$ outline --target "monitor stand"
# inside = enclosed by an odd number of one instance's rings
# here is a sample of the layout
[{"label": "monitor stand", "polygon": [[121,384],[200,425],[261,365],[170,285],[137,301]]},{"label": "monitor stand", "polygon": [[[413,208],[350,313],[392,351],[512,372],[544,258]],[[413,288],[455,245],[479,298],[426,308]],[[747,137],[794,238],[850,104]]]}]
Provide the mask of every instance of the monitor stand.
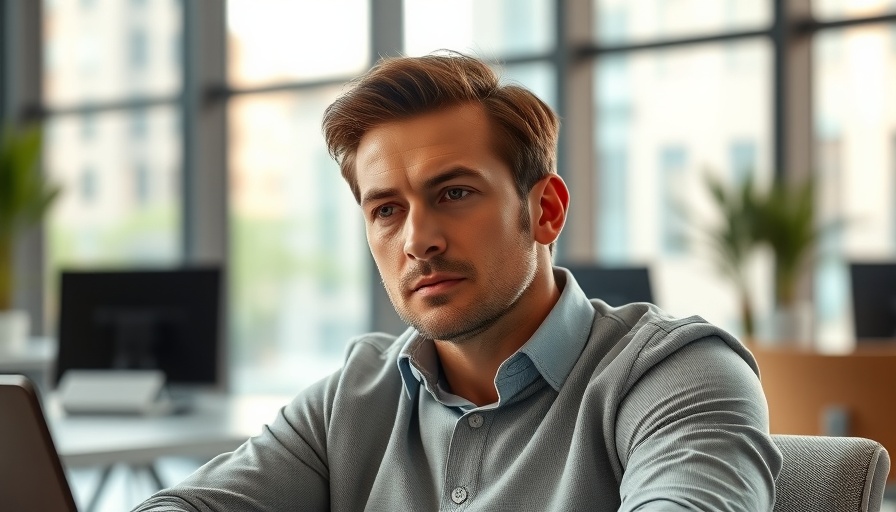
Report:
[{"label": "monitor stand", "polygon": [[118,414],[161,415],[171,413],[174,408],[172,403],[163,393],[165,382],[165,374],[159,370],[69,370],[62,376],[57,392],[60,404],[68,414]]}]

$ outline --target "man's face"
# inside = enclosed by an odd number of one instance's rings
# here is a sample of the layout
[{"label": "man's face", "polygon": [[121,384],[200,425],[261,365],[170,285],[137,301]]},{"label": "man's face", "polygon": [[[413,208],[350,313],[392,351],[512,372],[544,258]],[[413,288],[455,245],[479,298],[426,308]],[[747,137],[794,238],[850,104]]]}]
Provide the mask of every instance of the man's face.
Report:
[{"label": "man's face", "polygon": [[536,244],[528,227],[528,210],[517,194],[509,166],[494,152],[489,121],[480,104],[466,104],[374,127],[361,138],[356,160],[356,173],[369,245],[392,303],[403,320],[431,339],[459,342],[471,338],[499,322],[506,313],[524,301],[537,269]]}]

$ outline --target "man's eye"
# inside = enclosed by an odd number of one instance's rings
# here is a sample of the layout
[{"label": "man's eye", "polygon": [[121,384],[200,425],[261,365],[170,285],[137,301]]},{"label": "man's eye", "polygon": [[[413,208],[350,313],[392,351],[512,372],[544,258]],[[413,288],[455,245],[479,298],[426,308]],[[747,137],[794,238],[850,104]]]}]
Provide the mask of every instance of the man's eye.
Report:
[{"label": "man's eye", "polygon": [[385,205],[377,208],[376,213],[376,217],[381,218],[385,218],[389,217],[395,213],[395,207],[390,205]]},{"label": "man's eye", "polygon": [[453,188],[447,190],[444,195],[445,198],[450,201],[456,201],[462,199],[471,193],[469,192],[471,191],[460,188]]}]

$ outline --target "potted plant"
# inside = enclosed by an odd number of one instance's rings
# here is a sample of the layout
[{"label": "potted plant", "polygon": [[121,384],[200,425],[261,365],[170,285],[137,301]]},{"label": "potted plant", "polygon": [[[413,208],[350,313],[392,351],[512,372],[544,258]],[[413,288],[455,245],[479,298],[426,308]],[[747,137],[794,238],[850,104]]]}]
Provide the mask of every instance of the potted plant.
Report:
[{"label": "potted plant", "polygon": [[815,183],[811,178],[799,183],[788,183],[781,179],[774,180],[767,192],[758,192],[751,175],[735,188],[727,187],[716,177],[707,173],[705,183],[722,220],[719,224],[703,228],[712,248],[716,266],[733,281],[739,295],[745,337],[750,338],[756,334],[755,317],[751,303],[749,282],[745,274],[746,265],[753,251],[762,246],[768,246],[774,258],[774,306],[768,336],[775,340],[807,341],[811,326],[811,309],[807,303],[800,301],[799,286],[805,274],[809,260],[823,231],[841,225],[840,220],[822,227],[816,227],[815,210]]},{"label": "potted plant", "polygon": [[735,188],[729,188],[714,174],[707,172],[704,176],[704,181],[716,208],[722,220],[714,225],[704,226],[702,230],[718,271],[731,280],[737,292],[740,305],[740,313],[744,337],[749,339],[755,336],[755,317],[751,299],[750,283],[746,274],[747,264],[757,244],[757,229],[759,213],[759,199],[755,190],[752,174]]},{"label": "potted plant", "polygon": [[771,336],[777,340],[804,341],[809,339],[812,322],[811,304],[800,300],[799,287],[807,269],[807,265],[824,230],[839,226],[842,222],[836,221],[824,227],[817,227],[815,207],[815,182],[811,177],[800,183],[789,183],[781,179],[776,179],[763,199],[757,224],[757,242],[769,246],[775,258],[774,283],[775,310],[773,314]]},{"label": "potted plant", "polygon": [[39,164],[41,156],[42,136],[40,128],[36,126],[20,129],[6,126],[0,134],[0,348],[23,343],[28,334],[28,318],[25,312],[12,310],[14,286],[14,249],[16,237],[29,227],[41,221],[42,217],[59,194],[59,188],[48,183],[40,171]]}]

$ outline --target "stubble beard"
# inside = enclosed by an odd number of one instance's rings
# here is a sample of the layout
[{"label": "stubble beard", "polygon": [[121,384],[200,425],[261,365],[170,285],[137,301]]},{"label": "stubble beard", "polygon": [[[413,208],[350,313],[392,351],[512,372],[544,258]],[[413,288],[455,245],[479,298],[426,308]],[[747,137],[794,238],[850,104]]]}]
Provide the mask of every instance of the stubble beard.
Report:
[{"label": "stubble beard", "polygon": [[482,279],[491,280],[495,272],[517,272],[524,269],[515,268],[487,269],[491,273],[481,277],[473,265],[464,261],[449,260],[440,255],[428,261],[421,262],[401,279],[399,289],[394,292],[384,284],[393,305],[400,318],[426,338],[460,344],[470,341],[489,329],[516,307],[531,288],[537,271],[536,250],[531,243],[529,225],[523,225],[524,231],[519,235],[519,246],[513,249],[525,255],[523,261],[527,268],[519,279],[491,283],[496,286],[483,295],[481,303],[477,305],[472,304],[465,308],[454,307],[450,305],[452,297],[445,295],[423,298],[427,309],[440,308],[433,313],[437,318],[427,320],[426,315],[413,312],[405,301],[402,292],[415,281],[434,272],[449,272],[461,275],[483,288],[486,284],[475,282]]}]

